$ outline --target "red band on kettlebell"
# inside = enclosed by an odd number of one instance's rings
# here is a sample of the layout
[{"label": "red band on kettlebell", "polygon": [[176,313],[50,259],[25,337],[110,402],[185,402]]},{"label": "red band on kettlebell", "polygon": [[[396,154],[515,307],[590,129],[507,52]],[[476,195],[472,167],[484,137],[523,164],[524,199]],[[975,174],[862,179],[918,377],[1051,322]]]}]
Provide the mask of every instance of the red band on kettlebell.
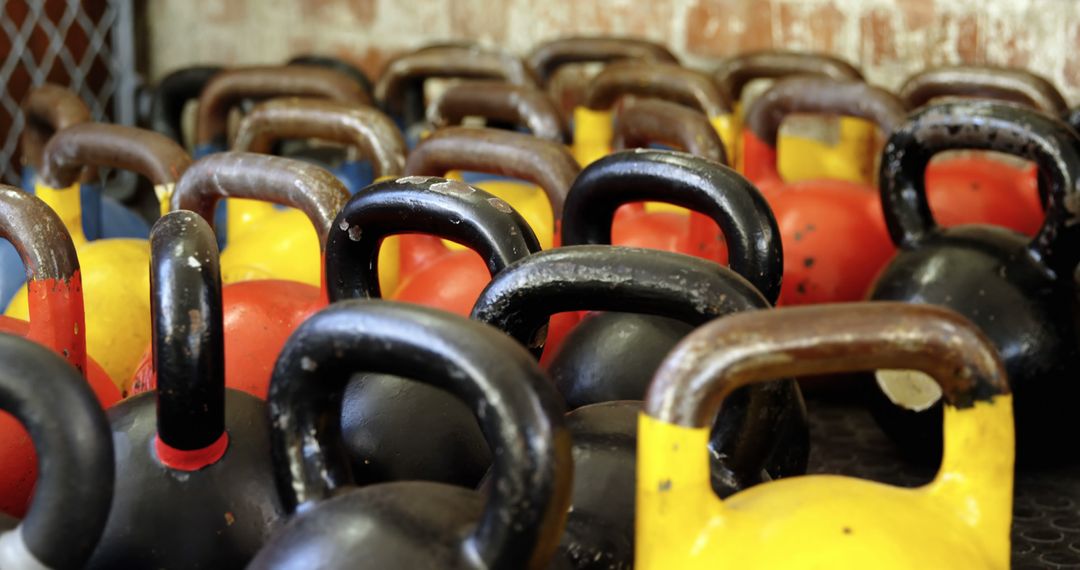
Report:
[{"label": "red band on kettlebell", "polygon": [[171,447],[162,441],[159,436],[155,436],[155,451],[161,464],[172,469],[183,471],[195,471],[216,463],[224,454],[228,446],[229,440],[227,432],[223,432],[220,438],[213,443],[203,448],[195,450],[182,450]]}]

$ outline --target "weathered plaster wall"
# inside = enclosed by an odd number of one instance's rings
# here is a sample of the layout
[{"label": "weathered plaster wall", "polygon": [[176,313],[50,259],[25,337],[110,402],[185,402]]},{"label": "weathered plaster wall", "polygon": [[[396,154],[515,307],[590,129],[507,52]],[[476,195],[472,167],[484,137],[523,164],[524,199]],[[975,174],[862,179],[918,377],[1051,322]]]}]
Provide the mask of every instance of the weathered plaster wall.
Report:
[{"label": "weathered plaster wall", "polygon": [[388,56],[434,40],[474,39],[524,53],[537,42],[564,35],[599,33],[638,35],[664,42],[691,65],[708,68],[713,60],[745,50],[774,47],[829,51],[860,65],[871,82],[895,88],[907,75],[927,65],[958,62],[1006,64],[1029,67],[1055,82],[1071,102],[1080,102],[1080,2],[1069,0],[382,0],[151,0],[147,6],[150,37],[147,43],[151,79],[183,65],[214,62],[227,64],[280,62],[297,52],[323,52],[352,60],[374,76]]}]

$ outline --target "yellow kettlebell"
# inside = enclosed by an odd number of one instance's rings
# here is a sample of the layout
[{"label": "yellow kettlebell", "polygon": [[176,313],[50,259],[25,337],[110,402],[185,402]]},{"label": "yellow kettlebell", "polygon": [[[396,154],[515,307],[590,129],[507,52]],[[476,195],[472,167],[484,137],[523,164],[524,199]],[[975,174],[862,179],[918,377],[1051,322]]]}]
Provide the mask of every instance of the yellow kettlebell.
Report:
[{"label": "yellow kettlebell", "polygon": [[[688,336],[668,355],[651,383],[639,422],[635,568],[642,570],[737,568],[850,568],[854,569],[1009,568],[1014,456],[1012,400],[1002,362],[993,345],[973,324],[946,308],[885,302],[798,307],[738,314],[713,321]],[[901,488],[843,476],[809,475],[760,484],[721,500],[711,491],[708,450],[709,425],[724,398],[743,385],[787,377],[869,370],[901,369],[934,377],[944,393],[944,454],[940,470],[933,482],[918,488]]]},{"label": "yellow kettlebell", "polygon": [[[196,132],[195,159],[214,152],[224,151],[227,147],[229,112],[243,101],[286,96],[299,96],[323,98],[348,103],[368,104],[371,100],[361,85],[344,73],[326,68],[302,65],[235,68],[220,72],[207,82],[199,98]],[[256,220],[274,211],[272,203],[234,200],[227,201],[225,218],[227,238],[243,232]],[[162,212],[168,211],[169,195],[162,195]]]},{"label": "yellow kettlebell", "polygon": [[[779,170],[784,180],[792,182],[803,180],[835,179],[864,183],[873,183],[874,166],[871,149],[876,143],[874,125],[867,121],[852,117],[840,117],[834,121],[792,122],[783,129],[778,140]],[[862,80],[862,74],[848,62],[826,54],[770,50],[746,53],[727,59],[713,74],[719,87],[734,104],[734,113],[731,119],[731,127],[737,146],[734,153],[728,153],[739,172],[745,172],[741,146],[742,114],[751,101],[744,100],[746,86],[757,79],[775,79],[792,75],[811,75],[842,79]]]},{"label": "yellow kettlebell", "polygon": [[[503,170],[502,160],[552,160],[558,172],[570,173],[570,162],[554,147],[564,145],[569,137],[564,121],[549,97],[538,88],[488,80],[461,82],[450,87],[428,107],[428,122],[437,130],[462,124],[467,118],[480,117],[490,126],[527,129],[532,136],[552,144],[530,144],[513,153],[506,147],[495,151],[497,156],[482,157],[462,147],[458,152],[471,154],[473,158],[462,158],[465,162],[456,168],[466,169],[466,163],[480,164],[482,172],[464,172],[453,170],[437,174],[452,179],[463,180],[504,200],[523,216],[535,233],[543,250],[552,247],[555,236],[552,201],[543,188],[515,180],[502,180],[492,176]],[[461,140],[464,145],[489,144],[498,146],[516,144],[520,137],[501,138],[496,136],[481,144],[478,139]],[[444,140],[442,153],[455,151]],[[451,248],[458,249],[463,246],[443,241]],[[537,169],[528,180],[535,180],[540,173]],[[449,158],[442,164],[454,164],[455,158]],[[565,189],[557,193],[564,198]],[[416,150],[425,146],[421,141]],[[561,200],[556,209],[561,211]]]},{"label": "yellow kettlebell", "polygon": [[[98,123],[81,123],[56,132],[42,151],[42,170],[35,188],[38,196],[57,212],[71,233],[80,260],[86,311],[86,338],[88,355],[95,359],[124,393],[145,347],[150,342],[149,252],[148,242],[143,239],[114,238],[88,241],[82,230],[80,194],[77,182],[84,167],[94,166],[126,169],[145,176],[158,188],[171,187],[191,163],[190,158],[179,145],[167,137],[151,131],[123,126]],[[27,292],[25,285],[10,302],[5,315],[28,319]]]},{"label": "yellow kettlebell", "polygon": [[[269,100],[255,106],[239,125],[233,147],[233,151],[270,153],[276,141],[284,139],[315,139],[348,145],[370,162],[372,174],[362,173],[355,160],[332,172],[353,192],[371,183],[371,179],[360,179],[366,175],[379,179],[399,176],[403,170],[406,152],[404,140],[393,121],[379,110],[367,105],[323,99],[289,97]],[[222,278],[225,283],[257,279],[285,279],[319,286],[322,281],[320,243],[306,215],[294,209],[271,212],[236,232],[230,230],[231,236],[221,255]],[[395,237],[387,240],[380,249],[380,282],[385,291],[395,291],[398,281],[398,241]],[[273,206],[268,201],[258,204]]]}]

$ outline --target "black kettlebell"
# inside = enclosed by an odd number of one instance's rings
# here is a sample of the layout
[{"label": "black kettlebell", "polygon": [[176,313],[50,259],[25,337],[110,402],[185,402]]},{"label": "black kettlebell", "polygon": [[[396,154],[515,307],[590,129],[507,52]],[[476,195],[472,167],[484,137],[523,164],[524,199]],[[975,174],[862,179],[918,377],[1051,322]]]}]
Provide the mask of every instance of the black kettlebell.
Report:
[{"label": "black kettlebell", "polygon": [[[758,190],[736,172],[716,162],[681,152],[641,149],[610,154],[585,168],[569,191],[563,210],[562,245],[610,244],[612,219],[616,210],[624,204],[641,201],[657,201],[675,204],[706,215],[717,223],[729,249],[729,268],[749,281],[772,304],[780,291],[783,262],[779,233],[774,216]],[[669,319],[681,314],[625,315],[611,312],[587,316],[570,332],[549,361],[548,370],[571,409],[598,402],[622,399],[641,399],[655,369],[670,349],[700,321],[680,322]],[[697,285],[688,281],[681,288],[690,289]]]},{"label": "black kettlebell", "polygon": [[[550,383],[528,352],[495,329],[451,314],[408,304],[367,300],[339,301],[311,317],[293,333],[276,363],[269,394],[275,472],[284,501],[293,515],[256,558],[249,568],[344,568],[360,566],[374,568],[546,568],[555,551],[567,512],[572,474],[570,439],[564,424],[563,409]],[[493,452],[490,494],[440,483],[411,481],[353,487],[338,428],[343,393],[357,372],[373,372],[383,379],[406,375],[443,390],[464,403],[478,421]],[[431,435],[416,430],[413,438]]]},{"label": "black kettlebell", "polygon": [[29,511],[21,522],[0,513],[0,569],[44,569],[61,570],[82,568],[93,551],[104,529],[114,491],[113,441],[106,418],[90,386],[76,369],[51,350],[19,336],[0,334],[0,410],[11,414],[28,431],[37,453],[39,474]]},{"label": "black kettlebell", "polygon": [[[1076,455],[1061,445],[1060,434],[1072,432],[1076,425],[1072,417],[1080,391],[1080,340],[1077,333],[1080,310],[1073,274],[1080,256],[1076,219],[1080,178],[1080,142],[1069,127],[1055,118],[1022,106],[998,102],[962,101],[925,107],[910,116],[907,122],[892,134],[884,150],[880,173],[881,199],[889,232],[900,251],[878,277],[869,295],[871,300],[889,300],[943,305],[974,321],[991,340],[1002,355],[1015,398],[1018,459],[1026,462],[1070,459]],[[1045,223],[1033,239],[1003,228],[977,224],[946,228],[937,227],[927,201],[923,174],[934,154],[953,149],[995,150],[1030,160],[1038,166],[1040,193],[1048,198]],[[915,374],[879,370],[871,398],[873,412],[883,429],[913,458],[929,461],[939,460],[942,446],[941,395]]]},{"label": "black kettlebell", "polygon": [[106,529],[88,568],[240,568],[252,558],[278,523],[284,512],[276,490],[269,453],[270,436],[265,402],[242,392],[225,388],[221,286],[216,239],[209,225],[193,211],[175,211],[161,218],[151,231],[151,290],[153,366],[157,377],[157,389],[122,401],[109,411],[114,441],[124,444],[116,452],[116,489]]},{"label": "black kettlebell", "polygon": [[[478,252],[493,275],[514,261],[540,249],[535,237],[520,215],[492,195],[459,182],[433,177],[412,176],[375,184],[354,195],[335,219],[326,245],[326,282],[330,301],[381,297],[377,275],[378,252],[383,238],[402,233],[424,233],[455,241]],[[406,376],[393,378],[369,373],[358,375],[346,386],[341,419],[342,440],[359,484],[416,479],[475,487],[491,464],[490,450],[470,410],[446,391]]]},{"label": "black kettlebell", "polygon": [[[472,317],[506,331],[539,357],[549,316],[558,312],[582,310],[634,311],[641,314],[613,313],[584,320],[563,346],[583,343],[599,351],[593,355],[599,365],[582,372],[592,377],[562,378],[555,381],[559,390],[574,389],[568,422],[573,439],[575,474],[573,500],[562,544],[577,568],[632,568],[633,554],[637,417],[651,376],[671,347],[696,326],[727,314],[771,307],[758,290],[732,270],[705,259],[663,251],[600,245],[566,246],[529,256],[496,275],[475,306]],[[717,417],[709,444],[714,487],[723,497],[764,480],[805,473],[808,455],[808,428],[805,408],[797,385],[789,379],[738,393]],[[615,374],[597,373],[602,366],[617,368]],[[672,318],[658,321],[654,314]]]},{"label": "black kettlebell", "polygon": [[162,78],[153,89],[150,100],[150,108],[148,120],[148,128],[168,137],[182,146],[185,145],[182,122],[184,108],[188,101],[197,100],[205,84],[223,68],[216,66],[193,66],[176,70]]}]

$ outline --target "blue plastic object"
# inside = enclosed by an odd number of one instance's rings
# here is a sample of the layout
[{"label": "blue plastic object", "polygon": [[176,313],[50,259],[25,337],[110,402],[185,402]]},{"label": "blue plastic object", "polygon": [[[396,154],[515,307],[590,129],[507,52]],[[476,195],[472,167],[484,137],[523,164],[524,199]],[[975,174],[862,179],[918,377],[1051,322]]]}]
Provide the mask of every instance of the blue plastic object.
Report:
[{"label": "blue plastic object", "polygon": [[361,161],[345,161],[340,163],[335,167],[330,170],[338,179],[342,181],[351,194],[355,194],[358,190],[367,186],[374,182],[374,172],[372,164],[368,161],[365,160]]},{"label": "blue plastic object", "polygon": [[[84,235],[90,241],[108,238],[149,238],[149,224],[135,212],[125,207],[112,197],[104,195],[97,183],[80,184],[80,200]],[[22,188],[31,194],[35,193],[34,184],[36,173],[32,167],[25,166],[22,175]]]}]

